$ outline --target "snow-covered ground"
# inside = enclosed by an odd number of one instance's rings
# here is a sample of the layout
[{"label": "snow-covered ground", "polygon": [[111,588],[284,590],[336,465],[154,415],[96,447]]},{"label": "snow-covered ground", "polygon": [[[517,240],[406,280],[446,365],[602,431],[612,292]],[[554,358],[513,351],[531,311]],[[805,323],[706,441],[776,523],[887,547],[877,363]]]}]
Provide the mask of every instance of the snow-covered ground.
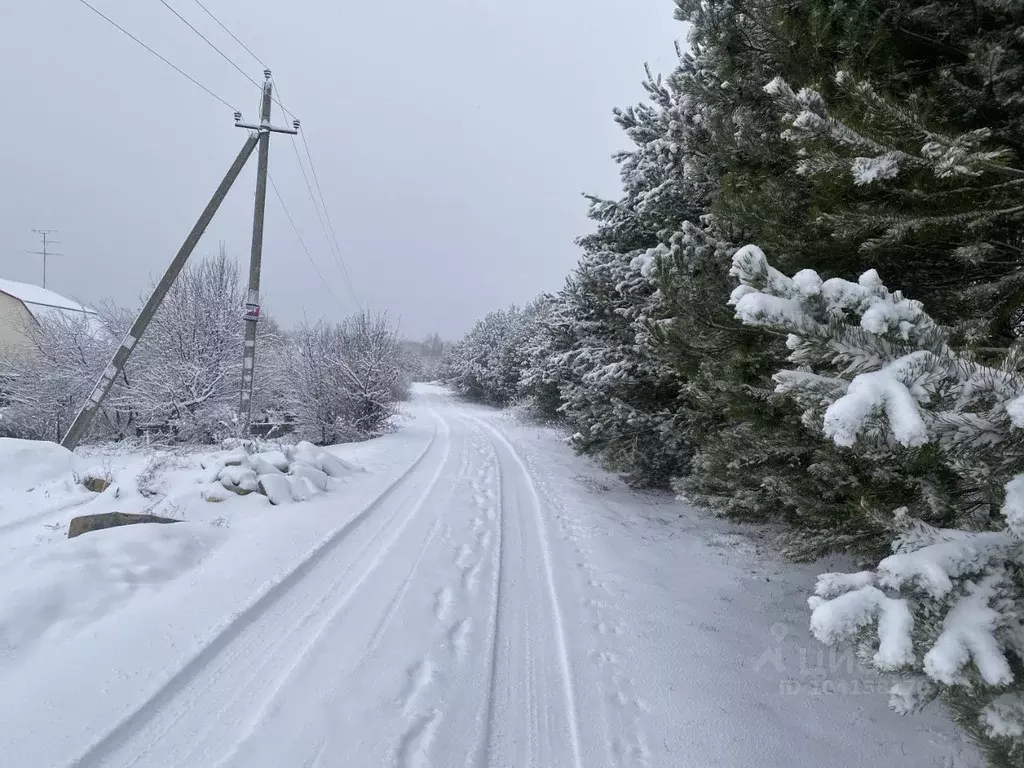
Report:
[{"label": "snow-covered ground", "polygon": [[[555,431],[518,422],[504,413],[455,401],[441,388],[420,386],[397,433],[331,452],[363,468],[307,503],[276,506],[254,495],[211,504],[198,456],[117,454],[60,459],[32,467],[0,467],[0,763],[6,766],[309,767],[341,766],[571,768],[614,766],[917,766],[980,767],[981,761],[938,710],[902,720],[887,710],[885,687],[847,656],[831,652],[809,637],[806,598],[822,565],[795,568],[760,553],[756,532],[731,527],[659,494],[634,492],[569,450]],[[67,521],[84,511],[147,511],[187,520],[173,525],[138,525],[65,539]],[[69,472],[100,464],[116,484],[98,497],[74,485]]]}]

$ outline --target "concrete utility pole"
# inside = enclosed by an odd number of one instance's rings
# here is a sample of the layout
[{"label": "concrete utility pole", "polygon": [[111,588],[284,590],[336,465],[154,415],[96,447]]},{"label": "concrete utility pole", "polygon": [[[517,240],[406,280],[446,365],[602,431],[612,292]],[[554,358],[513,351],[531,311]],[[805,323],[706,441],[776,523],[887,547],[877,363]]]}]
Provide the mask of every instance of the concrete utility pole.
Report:
[{"label": "concrete utility pole", "polygon": [[259,126],[240,122],[240,115],[236,113],[236,126],[257,131],[259,136],[258,162],[254,214],[245,318],[246,322],[239,415],[243,435],[248,434],[250,428],[255,367],[255,358],[258,322],[261,314],[260,290],[264,222],[269,154],[270,132],[293,134],[298,133],[299,121],[293,121],[293,129],[271,126],[272,88],[270,69],[265,71]]},{"label": "concrete utility pole", "polygon": [[96,384],[90,396],[77,415],[61,442],[64,447],[73,450],[88,430],[99,407],[108,394],[115,380],[121,373],[131,354],[219,207],[258,143],[259,137],[254,133],[249,136],[238,155],[174,258],[149,299]]},{"label": "concrete utility pole", "polygon": [[59,244],[61,241],[49,240],[48,237],[59,230],[49,229],[44,230],[38,229],[32,229],[34,233],[41,235],[42,241],[42,251],[25,251],[28,253],[43,256],[43,279],[42,286],[45,290],[47,286],[47,260],[49,256],[62,256],[63,254],[52,252],[48,250],[48,245]]},{"label": "concrete utility pole", "polygon": [[300,121],[293,120],[293,129],[274,127],[270,125],[271,90],[270,71],[266,70],[260,121],[258,125],[241,123],[241,112],[234,113],[235,125],[252,130],[238,155],[145,305],[61,442],[63,446],[73,450],[88,431],[95,414],[110,390],[192,252],[255,148],[259,145],[259,163],[246,316],[246,336],[242,396],[244,426],[247,431],[250,417],[252,382],[257,322],[259,318],[259,285],[270,132],[297,134]]}]

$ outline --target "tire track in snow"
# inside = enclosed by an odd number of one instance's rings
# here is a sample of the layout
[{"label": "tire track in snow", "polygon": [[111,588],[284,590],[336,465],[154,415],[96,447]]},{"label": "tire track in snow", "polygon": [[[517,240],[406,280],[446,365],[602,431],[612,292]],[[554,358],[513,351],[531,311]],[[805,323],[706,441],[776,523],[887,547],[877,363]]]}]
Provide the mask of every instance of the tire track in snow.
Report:
[{"label": "tire track in snow", "polygon": [[[583,768],[575,694],[566,642],[565,621],[554,581],[553,559],[550,540],[543,514],[541,498],[528,468],[516,449],[500,431],[482,420],[467,414],[466,417],[480,427],[502,446],[518,469],[530,498],[536,534],[540,545],[545,587],[553,610],[554,629],[565,712],[569,728],[569,739],[574,768]],[[506,488],[506,479],[499,455],[498,462],[501,489]],[[495,678],[492,674],[491,711],[493,717],[494,683]],[[502,502],[500,508],[503,521],[505,516],[504,493],[501,493]],[[530,690],[534,689],[533,680],[529,680]],[[530,732],[531,739],[536,731],[532,726]],[[496,600],[496,606],[500,604],[500,594]],[[526,662],[533,668],[532,658]],[[538,716],[531,711],[531,718]],[[528,653],[532,653],[532,647],[528,647]],[[535,704],[531,695],[531,706]]]},{"label": "tire track in snow", "polygon": [[[427,499],[440,480],[451,454],[451,442],[446,445],[445,456],[439,464],[429,484],[419,497],[399,527],[379,550],[369,565],[353,585],[328,613],[318,629],[304,645],[284,674],[278,677],[258,713],[250,721],[243,736],[237,740],[227,755],[218,762],[217,766],[227,764],[234,758],[242,744],[253,735],[272,709],[280,693],[335,619],[349,602],[352,597],[387,557],[410,523],[422,510]],[[365,649],[353,667],[358,667],[373,653],[388,628],[412,582],[416,571],[424,555],[440,532],[442,516],[439,511],[403,583],[390,602],[386,611]],[[427,659],[424,666],[428,683],[433,668]],[[364,548],[364,552],[369,550],[378,538],[374,537]],[[444,432],[446,436],[451,432],[446,425]],[[397,510],[390,520],[398,516],[401,510]]]},{"label": "tire track in snow", "polygon": [[[439,513],[432,528],[430,533],[419,550],[416,558],[407,576],[399,590],[393,597],[383,618],[376,628],[366,648],[353,666],[358,667],[377,649],[382,638],[393,620],[413,581],[416,572],[425,554],[438,535],[438,529],[441,524],[443,516]],[[460,458],[461,464],[458,477],[465,477],[468,463],[464,446]],[[451,525],[445,522],[441,534],[445,541],[450,540],[452,532]]]},{"label": "tire track in snow", "polygon": [[[399,700],[406,725],[392,753],[392,760],[397,768],[425,768],[432,765],[432,753],[438,730],[445,717],[446,698],[450,691],[436,691],[432,699],[430,691],[437,682],[453,684],[456,680],[448,680],[443,667],[437,665],[444,657],[454,660],[456,667],[451,674],[459,678],[459,672],[469,655],[469,646],[474,624],[471,617],[462,612],[452,617],[456,603],[468,609],[467,600],[475,591],[482,565],[479,532],[488,525],[484,520],[488,500],[494,493],[481,485],[490,476],[490,461],[477,469],[475,478],[471,479],[472,501],[478,512],[469,528],[472,546],[464,542],[453,548],[452,564],[459,577],[434,591],[433,610],[435,622],[441,632],[426,655],[408,668],[406,683]],[[487,454],[474,444],[475,450],[482,456]],[[478,429],[472,429],[473,435],[481,435]]]},{"label": "tire track in snow", "polygon": [[613,592],[596,567],[586,560],[591,551],[585,548],[584,538],[593,535],[593,529],[581,525],[573,519],[563,503],[553,498],[542,484],[542,492],[551,507],[556,510],[560,531],[564,540],[572,545],[574,553],[579,559],[576,563],[581,586],[592,595],[588,598],[581,596],[580,603],[588,617],[591,627],[596,633],[594,646],[587,655],[596,670],[603,692],[600,702],[605,730],[605,745],[609,763],[617,768],[647,768],[651,753],[641,726],[640,715],[651,713],[648,704],[637,695],[636,682],[628,677],[621,662],[623,657],[617,651],[626,627],[617,619]]},{"label": "tire track in snow", "polygon": [[[206,667],[252,624],[276,605],[320,563],[394,494],[402,487],[421,465],[436,443],[440,430],[436,425],[435,430],[428,444],[407,469],[373,501],[339,528],[320,542],[303,560],[268,587],[245,607],[214,632],[211,636],[191,658],[131,711],[100,736],[79,755],[68,763],[69,768],[82,768],[100,763],[124,744],[128,743],[144,724],[152,719],[192,682],[200,676]],[[431,413],[438,425],[445,426],[435,412]]]},{"label": "tire track in snow", "polygon": [[[488,752],[493,729],[494,709],[493,703],[497,693],[496,689],[498,654],[498,640],[501,629],[500,612],[505,552],[503,490],[505,480],[496,449],[475,420],[460,418],[459,421],[468,426],[472,425],[474,433],[483,436],[488,450],[482,448],[479,453],[493,463],[495,470],[496,494],[488,505],[488,495],[480,493],[475,500],[478,510],[482,510],[487,523],[477,514],[471,527],[474,533],[486,528],[488,521],[494,525],[496,540],[491,556],[492,568],[490,612],[488,617],[486,646],[489,650],[486,673],[487,681],[485,696],[476,719],[478,726],[476,741],[473,747],[467,754],[466,765],[487,768],[489,761]],[[477,585],[470,580],[471,569],[462,573],[464,591],[475,593]],[[483,466],[480,471],[481,480],[487,475]],[[481,566],[479,562],[475,567],[477,577]]]},{"label": "tire track in snow", "polygon": [[60,518],[71,510],[82,506],[98,497],[97,495],[89,494],[76,499],[60,503],[35,514],[20,518],[8,523],[0,525],[0,537],[22,528],[37,525],[43,525],[48,518]]}]

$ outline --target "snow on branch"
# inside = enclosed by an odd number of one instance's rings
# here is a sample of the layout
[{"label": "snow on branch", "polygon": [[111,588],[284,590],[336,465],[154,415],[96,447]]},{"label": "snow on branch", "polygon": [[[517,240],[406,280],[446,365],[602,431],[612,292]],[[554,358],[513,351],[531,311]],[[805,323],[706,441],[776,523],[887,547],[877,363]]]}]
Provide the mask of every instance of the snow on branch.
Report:
[{"label": "snow on branch", "polygon": [[[777,392],[814,394],[820,401],[830,391],[835,394],[824,413],[823,430],[838,445],[850,447],[867,428],[877,426],[884,415],[884,427],[901,446],[920,446],[930,441],[927,422],[919,405],[930,400],[936,381],[934,370],[939,363],[930,351],[920,350],[897,356],[899,346],[916,339],[942,334],[932,319],[925,313],[922,304],[887,289],[875,270],[867,270],[856,283],[838,278],[823,280],[813,270],[801,270],[791,279],[769,265],[762,250],[750,244],[735,253],[731,273],[742,281],[730,298],[738,319],[747,325],[766,327],[789,332],[793,362],[833,363],[841,358],[850,359],[857,370],[867,369],[842,389],[815,373],[784,371],[776,376]],[[855,319],[863,335],[850,339],[839,330]],[[853,351],[847,349],[851,341],[871,342]]]},{"label": "snow on branch", "polygon": [[1001,695],[991,702],[983,711],[980,719],[989,737],[998,737],[1019,739],[1024,736],[1024,699],[1019,695],[1007,693]]},{"label": "snow on branch", "polygon": [[[906,507],[895,511],[891,527],[902,531],[893,543],[893,552],[870,571],[822,575],[811,599],[811,629],[818,639],[829,644],[854,639],[878,645],[871,662],[878,670],[917,674],[914,684],[894,687],[891,702],[899,711],[910,711],[943,687],[982,684],[995,687],[991,704],[983,711],[981,725],[995,735],[1024,734],[1024,709],[1019,698],[996,700],[998,688],[1014,681],[1006,651],[1016,647],[1020,597],[1015,577],[1024,559],[1024,434],[1024,379],[1019,372],[1019,348],[1015,346],[1000,365],[991,368],[949,346],[947,332],[930,318],[920,303],[888,290],[874,269],[864,273],[856,283],[837,278],[824,280],[808,269],[789,277],[771,267],[760,248],[748,246],[735,252],[732,273],[741,283],[729,299],[742,323],[789,332],[790,359],[802,368],[775,373],[776,389],[807,407],[804,424],[816,424],[826,438],[880,464],[907,456],[896,452],[932,443],[934,451],[921,455],[929,462],[940,456],[944,469],[966,478],[964,502],[975,507],[962,512],[963,527],[937,527],[910,517]],[[1002,523],[977,510],[982,493],[1003,483]]]},{"label": "snow on branch", "polygon": [[903,446],[921,446],[929,441],[928,429],[917,404],[918,398],[927,398],[928,392],[914,383],[919,377],[918,370],[929,352],[918,352],[897,360],[878,371],[861,374],[850,383],[846,393],[827,409],[824,418],[824,433],[838,445],[848,447],[854,445],[858,436],[874,418],[884,412],[893,436]]},{"label": "snow on branch", "polygon": [[1004,578],[1004,573],[994,573],[977,583],[969,582],[965,584],[967,594],[953,605],[944,619],[942,632],[924,659],[924,671],[933,679],[948,684],[964,683],[963,668],[972,660],[980,672],[983,680],[990,685],[1007,685],[1013,681],[1013,675],[1006,658],[994,634],[1000,619],[999,614],[989,605]]},{"label": "snow on branch", "polygon": [[830,320],[844,319],[849,315],[860,314],[860,326],[871,334],[894,333],[906,341],[914,334],[934,331],[937,326],[925,312],[920,302],[904,298],[900,292],[889,292],[874,269],[862,273],[857,283],[838,278],[823,281],[814,270],[803,269],[790,278],[769,265],[763,251],[755,245],[748,245],[735,252],[730,274],[738,278],[741,284],[733,291],[729,303],[735,307],[737,318],[749,325],[758,325],[797,332],[817,329]]},{"label": "snow on branch", "polygon": [[[879,646],[873,661],[881,669],[891,670],[912,664],[915,660],[911,635],[914,621],[906,600],[889,598],[882,590],[868,583],[830,600],[824,600],[819,595],[809,599],[812,609],[811,630],[817,639],[826,644],[834,644],[841,639],[877,622],[878,628]],[[859,579],[851,578],[849,583],[855,583]],[[823,588],[827,590],[835,585],[827,585]],[[819,590],[824,587],[819,581]]]},{"label": "snow on branch", "polygon": [[901,552],[887,557],[879,563],[877,575],[879,584],[890,589],[898,589],[911,585],[921,589],[934,598],[943,598],[953,590],[953,579],[967,575],[981,573],[994,562],[1000,561],[1013,551],[1016,544],[1012,538],[1002,533],[994,532],[975,533],[947,529],[936,531],[942,540],[911,552]]},{"label": "snow on branch", "polygon": [[991,140],[991,131],[985,127],[956,135],[939,133],[923,122],[918,114],[880,94],[869,82],[855,78],[850,72],[840,71],[834,80],[849,103],[860,108],[857,128],[830,115],[825,99],[816,90],[804,88],[797,92],[779,76],[763,88],[783,111],[783,120],[790,126],[780,135],[783,139],[802,144],[807,153],[798,169],[804,173],[823,173],[844,167],[849,169],[855,185],[861,186],[897,178],[901,169],[911,167],[928,169],[938,178],[962,177],[968,179],[1004,168],[1013,155],[1006,147],[987,148],[983,145]]}]

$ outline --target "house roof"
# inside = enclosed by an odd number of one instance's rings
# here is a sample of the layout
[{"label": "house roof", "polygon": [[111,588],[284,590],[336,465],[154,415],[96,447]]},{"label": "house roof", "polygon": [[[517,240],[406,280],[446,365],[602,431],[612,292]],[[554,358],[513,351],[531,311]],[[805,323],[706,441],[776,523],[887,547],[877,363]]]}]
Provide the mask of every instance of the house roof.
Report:
[{"label": "house roof", "polygon": [[54,292],[31,284],[17,282],[0,278],[0,291],[20,300],[35,314],[32,308],[64,310],[68,310],[90,314],[97,314],[94,310]]},{"label": "house roof", "polygon": [[102,332],[103,326],[95,310],[47,289],[35,285],[8,280],[0,278],[0,293],[5,293],[22,302],[26,308],[37,322],[41,322],[46,318],[82,313],[87,320],[91,332],[98,335]]}]

